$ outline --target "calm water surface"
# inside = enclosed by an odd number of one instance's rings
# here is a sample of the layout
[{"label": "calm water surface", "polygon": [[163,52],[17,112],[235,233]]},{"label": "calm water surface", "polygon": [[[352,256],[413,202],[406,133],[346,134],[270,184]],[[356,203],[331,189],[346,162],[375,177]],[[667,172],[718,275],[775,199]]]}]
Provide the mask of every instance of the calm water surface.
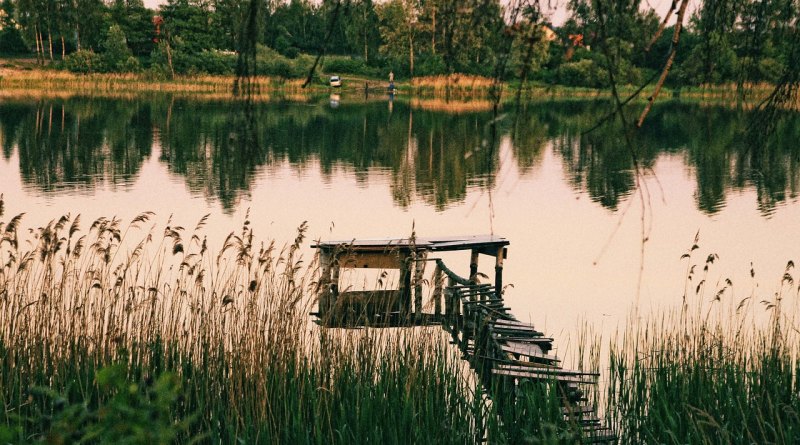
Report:
[{"label": "calm water surface", "polygon": [[[419,236],[495,233],[511,240],[505,275],[509,303],[516,315],[556,334],[573,329],[580,319],[606,327],[623,324],[634,306],[642,313],[681,304],[688,264],[682,258],[699,231],[700,249],[693,254],[701,264],[710,252],[720,255],[706,278],[708,300],[728,277],[735,285],[724,297],[737,301],[754,293],[769,299],[778,288],[788,260],[800,261],[800,205],[797,200],[800,157],[800,120],[791,117],[779,126],[776,137],[765,145],[748,143],[742,132],[746,124],[739,112],[727,108],[675,102],[656,105],[633,143],[644,175],[637,178],[631,154],[614,126],[606,126],[585,137],[580,134],[607,111],[607,104],[580,101],[544,102],[506,113],[492,126],[493,116],[478,103],[460,107],[443,101],[331,100],[327,97],[305,103],[267,103],[248,110],[236,104],[161,97],[137,100],[83,99],[55,100],[0,100],[0,191],[6,198],[6,217],[26,211],[23,227],[38,227],[67,212],[81,213],[86,226],[97,216],[116,216],[128,221],[143,210],[155,211],[162,228],[171,214],[173,223],[191,227],[208,212],[210,244],[220,247],[224,236],[239,228],[248,210],[257,236],[290,243],[299,224],[309,221],[309,238],[336,239],[407,236],[414,228]],[[453,265],[465,274],[469,259],[460,257]]]}]

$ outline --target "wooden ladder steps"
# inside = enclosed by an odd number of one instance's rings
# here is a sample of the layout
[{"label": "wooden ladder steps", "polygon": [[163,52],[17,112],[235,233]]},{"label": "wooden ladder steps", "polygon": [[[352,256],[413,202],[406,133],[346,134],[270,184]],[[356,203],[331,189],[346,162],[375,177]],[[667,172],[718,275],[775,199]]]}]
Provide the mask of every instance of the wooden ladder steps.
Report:
[{"label": "wooden ladder steps", "polygon": [[489,295],[496,296],[496,292],[494,287],[484,287],[480,288],[459,288],[455,290],[455,294],[462,298],[474,295]]},{"label": "wooden ladder steps", "polygon": [[462,305],[468,306],[477,305],[493,307],[494,306],[498,306],[503,307],[504,303],[502,299],[487,298],[489,299],[472,300],[462,301]]},{"label": "wooden ladder steps", "polygon": [[497,341],[501,342],[511,342],[521,344],[530,344],[538,346],[545,355],[553,348],[553,339],[544,337],[533,337],[529,338],[521,337],[495,337]]},{"label": "wooden ladder steps", "polygon": [[531,370],[510,369],[499,366],[492,369],[493,374],[517,378],[524,378],[534,380],[549,381],[563,383],[573,383],[590,384],[595,383],[595,380],[579,375],[560,374],[554,373]]},{"label": "wooden ladder steps", "polygon": [[530,328],[521,326],[507,325],[502,324],[490,323],[490,324],[495,332],[500,333],[507,335],[526,334],[534,333],[541,336],[545,335],[541,332],[537,331],[531,327]]},{"label": "wooden ladder steps", "polygon": [[593,372],[589,372],[549,367],[541,367],[520,365],[504,364],[500,364],[495,367],[512,370],[526,371],[547,374],[571,376],[578,376],[595,378],[599,377],[599,373]]},{"label": "wooden ladder steps", "polygon": [[546,383],[555,383],[561,392],[562,412],[565,421],[581,430],[583,444],[615,444],[618,438],[610,428],[605,427],[594,406],[590,404],[583,385],[597,385],[599,373],[565,369],[561,368],[559,357],[547,354],[553,348],[554,338],[546,337],[531,324],[520,321],[507,312],[511,309],[506,307],[503,299],[491,285],[450,287],[463,310],[462,316],[458,313],[453,326],[460,333],[461,339],[453,342],[462,351],[464,360],[468,361],[473,368],[497,376],[519,382],[524,380]]},{"label": "wooden ladder steps", "polygon": [[562,408],[562,413],[566,416],[582,416],[585,414],[595,414],[595,407],[592,405],[574,405],[570,406],[566,406]]},{"label": "wooden ladder steps", "polygon": [[602,444],[617,443],[617,435],[609,428],[601,426],[596,426],[598,427],[583,428],[583,439],[581,443],[590,444]]},{"label": "wooden ladder steps", "polygon": [[520,356],[525,356],[532,360],[541,361],[548,363],[557,363],[561,361],[556,356],[545,354],[541,347],[535,344],[519,342],[498,342],[499,345],[502,351],[508,353]]}]

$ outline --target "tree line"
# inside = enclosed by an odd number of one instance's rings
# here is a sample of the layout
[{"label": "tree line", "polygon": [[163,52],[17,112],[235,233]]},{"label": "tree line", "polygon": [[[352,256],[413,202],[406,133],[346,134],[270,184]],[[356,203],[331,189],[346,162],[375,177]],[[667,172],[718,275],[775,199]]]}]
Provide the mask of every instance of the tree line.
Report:
[{"label": "tree line", "polygon": [[[459,73],[576,86],[601,87],[607,85],[610,60],[618,83],[641,84],[662,70],[665,58],[675,46],[671,19],[680,0],[674,0],[670,11],[655,11],[640,0],[601,2],[597,0],[567,0],[568,19],[558,27],[549,23],[538,1],[460,0],[169,0],[156,10],[146,8],[141,0],[2,0],[0,7],[0,53],[34,55],[41,64],[51,63],[76,71],[145,71],[167,75],[194,73],[229,74],[236,71],[236,55],[246,37],[255,42],[256,73],[302,78],[315,56],[324,53],[321,66],[330,73],[383,76],[391,70],[399,77]],[[679,46],[667,83],[674,86],[722,83],[778,82],[796,61],[799,0],[705,0],[682,23]],[[252,12],[254,27],[244,26]]]}]

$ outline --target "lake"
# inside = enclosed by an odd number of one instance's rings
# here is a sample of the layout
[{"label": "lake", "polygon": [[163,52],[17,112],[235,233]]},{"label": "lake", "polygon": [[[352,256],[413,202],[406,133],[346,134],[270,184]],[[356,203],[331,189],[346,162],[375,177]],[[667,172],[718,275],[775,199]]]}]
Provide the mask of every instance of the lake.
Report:
[{"label": "lake", "polygon": [[[128,222],[142,211],[155,211],[158,223],[191,227],[207,213],[209,244],[218,250],[227,233],[238,230],[248,213],[257,237],[290,244],[299,225],[308,220],[310,239],[339,239],[438,235],[496,234],[511,241],[504,275],[507,300],[516,316],[556,335],[570,331],[583,320],[605,329],[624,324],[634,308],[641,314],[679,306],[685,293],[710,303],[728,279],[733,283],[720,298],[736,302],[752,295],[753,305],[779,291],[788,260],[799,260],[800,121],[794,116],[780,123],[774,137],[765,142],[746,138],[746,115],[730,107],[678,101],[657,103],[629,146],[616,124],[606,125],[585,136],[581,134],[610,110],[607,102],[587,100],[539,101],[518,109],[509,105],[496,120],[487,103],[342,95],[298,98],[246,106],[235,102],[195,100],[158,96],[129,100],[90,98],[54,99],[3,99],[0,103],[0,190],[7,206],[4,220],[25,211],[22,228],[36,228],[68,212],[81,214],[85,229],[97,216],[117,216]],[[688,260],[680,258],[691,249],[697,235],[699,248],[692,252],[692,262],[700,264],[691,283],[687,281]],[[718,254],[707,273],[700,270],[710,254]],[[452,266],[466,275],[467,258]]]}]

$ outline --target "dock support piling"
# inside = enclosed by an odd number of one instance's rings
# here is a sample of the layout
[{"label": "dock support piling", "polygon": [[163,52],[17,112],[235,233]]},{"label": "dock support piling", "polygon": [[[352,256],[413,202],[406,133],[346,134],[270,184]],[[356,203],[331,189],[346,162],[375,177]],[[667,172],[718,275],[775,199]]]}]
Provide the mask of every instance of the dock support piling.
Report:
[{"label": "dock support piling", "polygon": [[504,258],[506,254],[506,247],[500,247],[497,252],[496,256],[495,275],[495,291],[499,298],[503,293],[503,282],[502,278],[503,266]]},{"label": "dock support piling", "polygon": [[416,317],[421,317],[422,313],[423,299],[423,288],[422,284],[427,255],[426,252],[414,254],[414,269],[415,273],[414,278],[414,308]]},{"label": "dock support piling", "polygon": [[434,312],[436,316],[441,315],[442,307],[442,291],[444,277],[443,276],[443,272],[437,263],[437,265],[434,271],[433,277],[434,291],[433,289]]}]

